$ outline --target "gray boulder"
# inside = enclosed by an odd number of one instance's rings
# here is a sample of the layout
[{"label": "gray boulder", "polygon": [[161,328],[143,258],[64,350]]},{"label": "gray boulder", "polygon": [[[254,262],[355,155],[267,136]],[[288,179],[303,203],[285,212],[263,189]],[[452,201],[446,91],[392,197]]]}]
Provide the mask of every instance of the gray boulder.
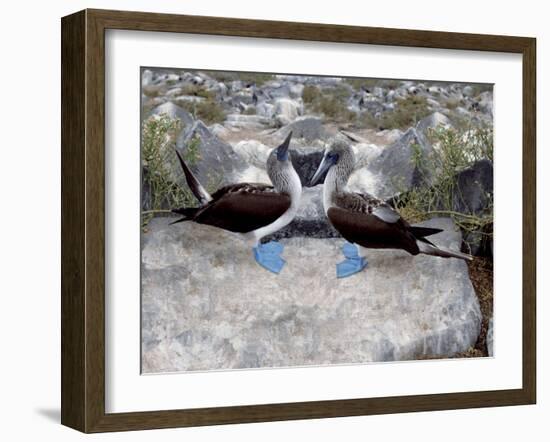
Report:
[{"label": "gray boulder", "polygon": [[415,162],[415,154],[418,153],[422,157],[428,157],[433,150],[428,134],[430,129],[440,126],[450,127],[450,120],[444,115],[437,112],[419,121],[416,126],[403,133],[399,139],[379,152],[378,156],[372,158],[362,170],[358,170],[353,178],[353,190],[369,192],[386,201],[399,194],[421,185],[430,184],[433,177],[431,170],[421,170]]},{"label": "gray boulder", "polygon": [[416,145],[422,155],[428,155],[432,147],[423,143],[414,128],[410,128],[402,135],[400,139],[384,149],[364,169],[357,172],[355,176],[356,180],[354,186],[355,190],[366,191],[375,195],[379,198],[386,200],[423,183],[424,175],[413,162],[414,154],[413,149]]},{"label": "gray boulder", "polygon": [[293,139],[303,139],[308,142],[319,140],[324,140],[327,136],[326,130],[324,128],[322,119],[310,116],[306,116],[302,117],[299,117],[289,124],[283,127],[276,132],[275,132],[274,136],[283,139],[291,132],[293,133]]},{"label": "gray boulder", "polygon": [[233,145],[233,149],[246,164],[265,170],[267,160],[272,148],[256,140],[242,140]]},{"label": "gray boulder", "polygon": [[481,93],[478,97],[476,102],[477,104],[476,108],[492,117],[493,113],[493,96],[492,92],[486,91]]},{"label": "gray boulder", "polygon": [[[454,193],[453,204],[453,210],[457,212],[468,214],[475,214],[479,215],[487,211],[490,206],[493,195],[493,165],[491,161],[484,159],[478,161],[468,168],[460,172],[457,176],[457,187]],[[492,225],[487,225],[484,231],[465,232],[464,239],[469,248],[469,252],[475,255],[492,256]]]},{"label": "gray boulder", "polygon": [[239,106],[240,103],[243,103],[247,105],[250,105],[254,103],[253,96],[253,91],[251,90],[244,90],[232,96],[230,101],[232,106]]},{"label": "gray boulder", "polygon": [[[283,254],[287,264],[279,275],[271,274],[257,265],[248,246],[234,235],[211,227],[188,223],[168,226],[169,219],[156,218],[142,237],[142,369],[144,373],[245,368],[324,365],[409,360],[425,357],[449,357],[474,345],[480,332],[481,316],[478,301],[469,278],[466,264],[462,260],[422,256],[413,257],[401,251],[371,250],[366,254],[370,264],[365,271],[346,279],[335,278],[335,264],[342,260],[342,239],[290,238],[281,241],[285,248]],[[445,232],[431,237],[435,243],[454,248],[460,245],[460,236],[449,219],[430,220],[429,226],[445,228]]]},{"label": "gray boulder", "polygon": [[224,122],[224,126],[230,129],[244,129],[256,131],[260,131],[266,128],[266,119],[258,115],[236,114],[229,114]]},{"label": "gray boulder", "polygon": [[[202,121],[198,120],[186,131],[182,131],[176,142],[176,146],[184,156],[193,143],[198,143],[197,150],[198,154],[198,158],[196,162],[190,166],[200,182],[207,187],[211,184],[219,185],[233,183],[238,175],[246,168],[246,166],[230,145],[224,142],[214,135]],[[179,169],[176,172],[176,176],[182,175]]]},{"label": "gray boulder", "polygon": [[472,97],[474,94],[474,90],[472,86],[468,85],[467,85],[463,88],[462,93],[463,95],[467,97]]},{"label": "gray boulder", "polygon": [[301,97],[301,92],[299,96],[296,96],[296,94],[291,94],[291,86],[285,83],[273,82],[269,88],[269,86],[264,89],[264,92],[274,99],[285,98],[296,98]]},{"label": "gray boulder", "polygon": [[429,131],[440,127],[443,128],[451,128],[452,124],[448,117],[443,114],[439,112],[434,112],[434,113],[422,119],[417,123],[416,128],[416,134],[418,138],[420,143],[426,148],[431,146],[429,138]]},{"label": "gray boulder", "polygon": [[300,103],[298,101],[286,98],[280,98],[275,101],[274,108],[274,116],[276,125],[280,127],[289,124],[302,114],[303,110],[303,105]]},{"label": "gray boulder", "polygon": [[485,211],[492,197],[493,191],[493,165],[491,160],[483,159],[476,162],[471,166],[457,174],[457,189],[453,203],[453,210],[463,213],[473,213],[478,214]]}]

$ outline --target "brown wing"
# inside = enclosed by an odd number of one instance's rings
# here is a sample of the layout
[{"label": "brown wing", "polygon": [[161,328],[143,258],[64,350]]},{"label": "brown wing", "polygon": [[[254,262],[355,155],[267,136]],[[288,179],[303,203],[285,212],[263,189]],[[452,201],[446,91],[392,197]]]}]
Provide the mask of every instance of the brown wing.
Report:
[{"label": "brown wing", "polygon": [[277,193],[272,186],[245,183],[221,188],[212,195],[213,200],[206,205],[196,211],[191,219],[198,223],[210,225],[234,232],[244,233],[252,231],[269,224],[277,219],[289,208],[291,203],[289,195]]},{"label": "brown wing", "polygon": [[351,210],[339,207],[331,207],[327,213],[329,219],[333,225],[347,241],[369,248],[379,248],[402,249],[414,255],[419,254],[419,249],[416,243],[416,239],[408,229],[408,224],[404,220],[400,218],[395,222],[389,223],[384,221],[372,213],[366,213],[362,211]]}]

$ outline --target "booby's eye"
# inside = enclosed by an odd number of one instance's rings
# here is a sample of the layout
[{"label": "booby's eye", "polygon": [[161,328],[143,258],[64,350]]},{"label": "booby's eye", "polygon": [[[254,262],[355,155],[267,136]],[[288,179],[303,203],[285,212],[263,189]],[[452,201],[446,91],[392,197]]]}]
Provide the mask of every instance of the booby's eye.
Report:
[{"label": "booby's eye", "polygon": [[334,163],[336,163],[338,161],[339,155],[338,153],[334,152],[329,152],[327,155],[327,159]]}]

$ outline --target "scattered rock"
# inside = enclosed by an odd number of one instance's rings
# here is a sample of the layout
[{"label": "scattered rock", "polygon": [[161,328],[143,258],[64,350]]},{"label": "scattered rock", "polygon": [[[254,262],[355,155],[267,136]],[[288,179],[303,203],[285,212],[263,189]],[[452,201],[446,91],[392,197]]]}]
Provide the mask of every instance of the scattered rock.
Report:
[{"label": "scattered rock", "polygon": [[[342,260],[342,239],[294,238],[280,240],[285,247],[283,256],[287,263],[280,275],[271,274],[257,265],[248,246],[234,235],[211,227],[188,223],[168,226],[170,219],[157,218],[151,222],[142,242],[142,370],[146,373],[183,371],[360,363],[417,359],[426,356],[446,357],[474,346],[480,331],[481,315],[478,301],[469,278],[466,264],[462,260],[422,256],[413,257],[401,251],[370,250],[367,255],[369,263],[367,270],[344,280],[335,278],[335,264]],[[429,226],[445,228],[445,232],[431,237],[435,243],[454,248],[460,245],[460,236],[449,219],[430,220]]]},{"label": "scattered rock", "polygon": [[462,91],[462,94],[467,97],[472,97],[474,94],[474,89],[469,85],[468,85],[464,87]]},{"label": "scattered rock", "polygon": [[149,85],[153,83],[154,76],[153,72],[150,70],[144,70],[142,73],[142,87],[150,86]]},{"label": "scattered rock", "polygon": [[278,126],[281,127],[291,123],[293,121],[303,112],[303,106],[299,103],[297,101],[286,98],[280,98],[275,101],[274,108],[274,117]]},{"label": "scattered rock", "polygon": [[297,99],[302,97],[304,86],[303,84],[291,84],[289,90],[289,94],[290,98],[294,98]]},{"label": "scattered rock", "polygon": [[477,101],[477,108],[484,113],[489,114],[492,118],[493,112],[493,100],[492,93],[488,91],[484,91],[486,92],[481,93],[478,98]]},{"label": "scattered rock", "polygon": [[258,115],[234,114],[229,114],[225,120],[224,125],[229,128],[235,128],[251,130],[260,131],[266,128],[266,119]]}]

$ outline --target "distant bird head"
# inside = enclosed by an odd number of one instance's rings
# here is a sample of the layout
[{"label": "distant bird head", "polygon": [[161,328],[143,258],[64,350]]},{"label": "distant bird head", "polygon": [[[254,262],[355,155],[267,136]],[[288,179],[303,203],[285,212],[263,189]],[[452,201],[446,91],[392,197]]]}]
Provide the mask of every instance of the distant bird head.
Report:
[{"label": "distant bird head", "polygon": [[353,171],[355,166],[355,155],[349,143],[343,137],[339,136],[334,139],[325,151],[321,162],[311,181],[312,186],[318,184],[325,175],[335,166],[337,175],[340,179],[346,182]]}]

